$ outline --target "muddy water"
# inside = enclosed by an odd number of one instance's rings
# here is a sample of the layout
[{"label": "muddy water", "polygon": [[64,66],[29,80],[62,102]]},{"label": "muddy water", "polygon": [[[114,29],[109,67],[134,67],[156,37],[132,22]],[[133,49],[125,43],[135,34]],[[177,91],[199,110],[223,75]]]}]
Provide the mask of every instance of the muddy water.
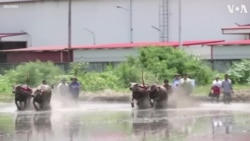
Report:
[{"label": "muddy water", "polygon": [[0,113],[0,141],[84,141],[167,141],[225,141],[250,141],[250,105],[242,104],[232,104],[228,105],[220,104],[200,104],[199,106],[186,108],[162,110],[149,110],[133,111],[127,103],[123,104],[96,103],[82,103],[69,107],[63,107],[58,103],[54,103],[52,111],[44,112],[34,112],[33,110],[22,112],[17,112],[13,104],[1,104]]}]

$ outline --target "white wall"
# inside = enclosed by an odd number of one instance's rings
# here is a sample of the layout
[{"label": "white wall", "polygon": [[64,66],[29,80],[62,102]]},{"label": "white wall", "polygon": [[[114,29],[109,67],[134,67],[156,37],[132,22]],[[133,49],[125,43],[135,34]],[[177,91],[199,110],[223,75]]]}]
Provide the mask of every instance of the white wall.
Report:
[{"label": "white wall", "polygon": [[189,53],[193,55],[197,55],[198,56],[202,59],[211,59],[211,47],[209,46],[205,46],[198,45],[194,46],[184,47],[184,50]]},{"label": "white wall", "polygon": [[106,49],[88,50],[76,50],[72,53],[74,53],[74,56],[73,61],[93,62],[120,62],[125,61],[127,56],[129,55],[133,56],[137,56],[138,54],[138,50],[135,48],[131,48],[127,49]]},{"label": "white wall", "polygon": [[[18,32],[23,31],[28,32],[30,36],[13,37],[9,38],[4,38],[1,40],[27,40],[29,46],[66,45],[68,36],[67,26],[68,10],[67,1],[61,0],[51,0],[43,2],[21,3],[17,3],[13,5],[18,5],[18,8],[4,8],[3,4],[0,5],[0,32]],[[245,24],[250,23],[250,0],[182,0],[182,34],[183,40],[206,40],[217,39],[231,40],[244,39],[244,36],[238,35],[222,35],[221,28],[234,25],[234,23]],[[72,7],[72,44],[92,44],[93,40],[92,35],[83,29],[85,26],[95,32],[97,44],[108,43],[129,42],[129,12],[125,10],[116,8],[118,5],[129,9],[129,0],[73,0]],[[151,27],[151,25],[158,26],[159,22],[159,6],[160,0],[133,0],[133,16],[134,42],[157,41],[159,40],[159,33]],[[169,37],[170,41],[178,41],[178,0],[169,0]],[[210,47],[202,47],[196,46],[187,48],[185,49],[192,54],[200,55],[203,59],[210,59]],[[249,14],[229,13],[227,8],[227,4],[246,4]],[[115,54],[103,53],[106,54],[113,55]],[[131,53],[134,51],[128,51]]]},{"label": "white wall", "polygon": [[[20,30],[28,32],[32,37],[32,46],[55,45],[62,45],[67,44],[67,17],[68,11],[67,2],[62,0],[50,0],[52,1],[25,3],[17,3],[18,8],[4,8],[3,3],[0,7],[0,32],[20,32]],[[73,0],[72,11],[72,44],[92,44],[92,38],[91,34],[83,30],[84,26],[94,31],[96,35],[96,43],[129,42],[129,13],[124,10],[115,8],[117,5],[129,8],[129,0]],[[232,26],[236,22],[240,24],[245,24],[250,23],[249,13],[247,14],[230,14],[227,8],[227,4],[246,4],[250,13],[250,0],[182,0],[183,4],[182,9],[183,40],[196,40],[219,39],[233,40],[234,39],[242,39],[245,37],[238,35],[221,35],[221,28],[227,26]],[[159,0],[133,0],[133,16],[134,38],[134,42],[151,41],[158,41],[159,36],[158,32],[150,27],[151,25],[158,26],[159,22]],[[178,40],[178,0],[169,0],[170,22],[169,21],[170,31],[169,37],[171,41]]]}]

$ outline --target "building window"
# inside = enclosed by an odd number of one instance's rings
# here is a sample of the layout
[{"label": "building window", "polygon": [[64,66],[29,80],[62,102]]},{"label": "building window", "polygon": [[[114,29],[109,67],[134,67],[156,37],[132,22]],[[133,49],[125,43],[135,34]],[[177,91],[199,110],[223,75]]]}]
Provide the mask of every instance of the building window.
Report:
[{"label": "building window", "polygon": [[215,71],[219,71],[217,72],[223,73],[227,72],[229,70],[233,63],[234,62],[241,61],[237,59],[235,61],[235,59],[233,60],[203,60]]},{"label": "building window", "polygon": [[114,67],[121,63],[122,62],[89,62],[89,71],[94,71],[101,72],[105,70],[106,68],[106,67],[110,65]]}]

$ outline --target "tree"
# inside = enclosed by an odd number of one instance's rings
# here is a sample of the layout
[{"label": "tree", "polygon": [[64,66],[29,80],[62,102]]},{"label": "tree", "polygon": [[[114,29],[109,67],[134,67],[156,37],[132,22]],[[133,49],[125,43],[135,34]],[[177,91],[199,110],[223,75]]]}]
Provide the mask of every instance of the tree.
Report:
[{"label": "tree", "polygon": [[167,78],[171,80],[173,78],[175,74],[180,73],[178,74],[188,73],[190,77],[195,79],[198,84],[206,84],[212,80],[214,74],[212,70],[206,65],[196,56],[190,55],[184,51],[171,47],[146,47],[140,49],[139,56],[136,58],[129,58],[128,62],[133,62],[130,67],[133,66],[137,66],[135,67],[141,66],[147,71],[151,72],[161,80],[165,79]]}]

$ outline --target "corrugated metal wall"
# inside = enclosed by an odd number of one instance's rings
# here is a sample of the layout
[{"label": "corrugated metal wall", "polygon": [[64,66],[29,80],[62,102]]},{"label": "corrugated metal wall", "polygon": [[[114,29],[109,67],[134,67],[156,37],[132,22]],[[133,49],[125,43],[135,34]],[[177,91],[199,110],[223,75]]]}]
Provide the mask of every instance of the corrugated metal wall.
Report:
[{"label": "corrugated metal wall", "polygon": [[138,50],[135,48],[130,48],[128,49],[102,49],[84,50],[76,50],[72,53],[74,54],[73,61],[77,61],[92,62],[119,62],[124,61],[126,60],[126,56],[130,55],[135,56],[139,55],[138,54]]},{"label": "corrugated metal wall", "polygon": [[[59,52],[10,52],[8,53],[7,54],[7,63],[18,63],[30,61],[35,61],[39,59],[41,61],[48,61],[57,62],[61,62],[61,53]],[[64,63],[65,62],[67,62],[68,58],[67,59],[67,54],[66,52],[62,54]]]},{"label": "corrugated metal wall", "polygon": [[219,46],[213,47],[213,59],[249,59],[250,57],[250,47],[249,45],[247,46]]}]

